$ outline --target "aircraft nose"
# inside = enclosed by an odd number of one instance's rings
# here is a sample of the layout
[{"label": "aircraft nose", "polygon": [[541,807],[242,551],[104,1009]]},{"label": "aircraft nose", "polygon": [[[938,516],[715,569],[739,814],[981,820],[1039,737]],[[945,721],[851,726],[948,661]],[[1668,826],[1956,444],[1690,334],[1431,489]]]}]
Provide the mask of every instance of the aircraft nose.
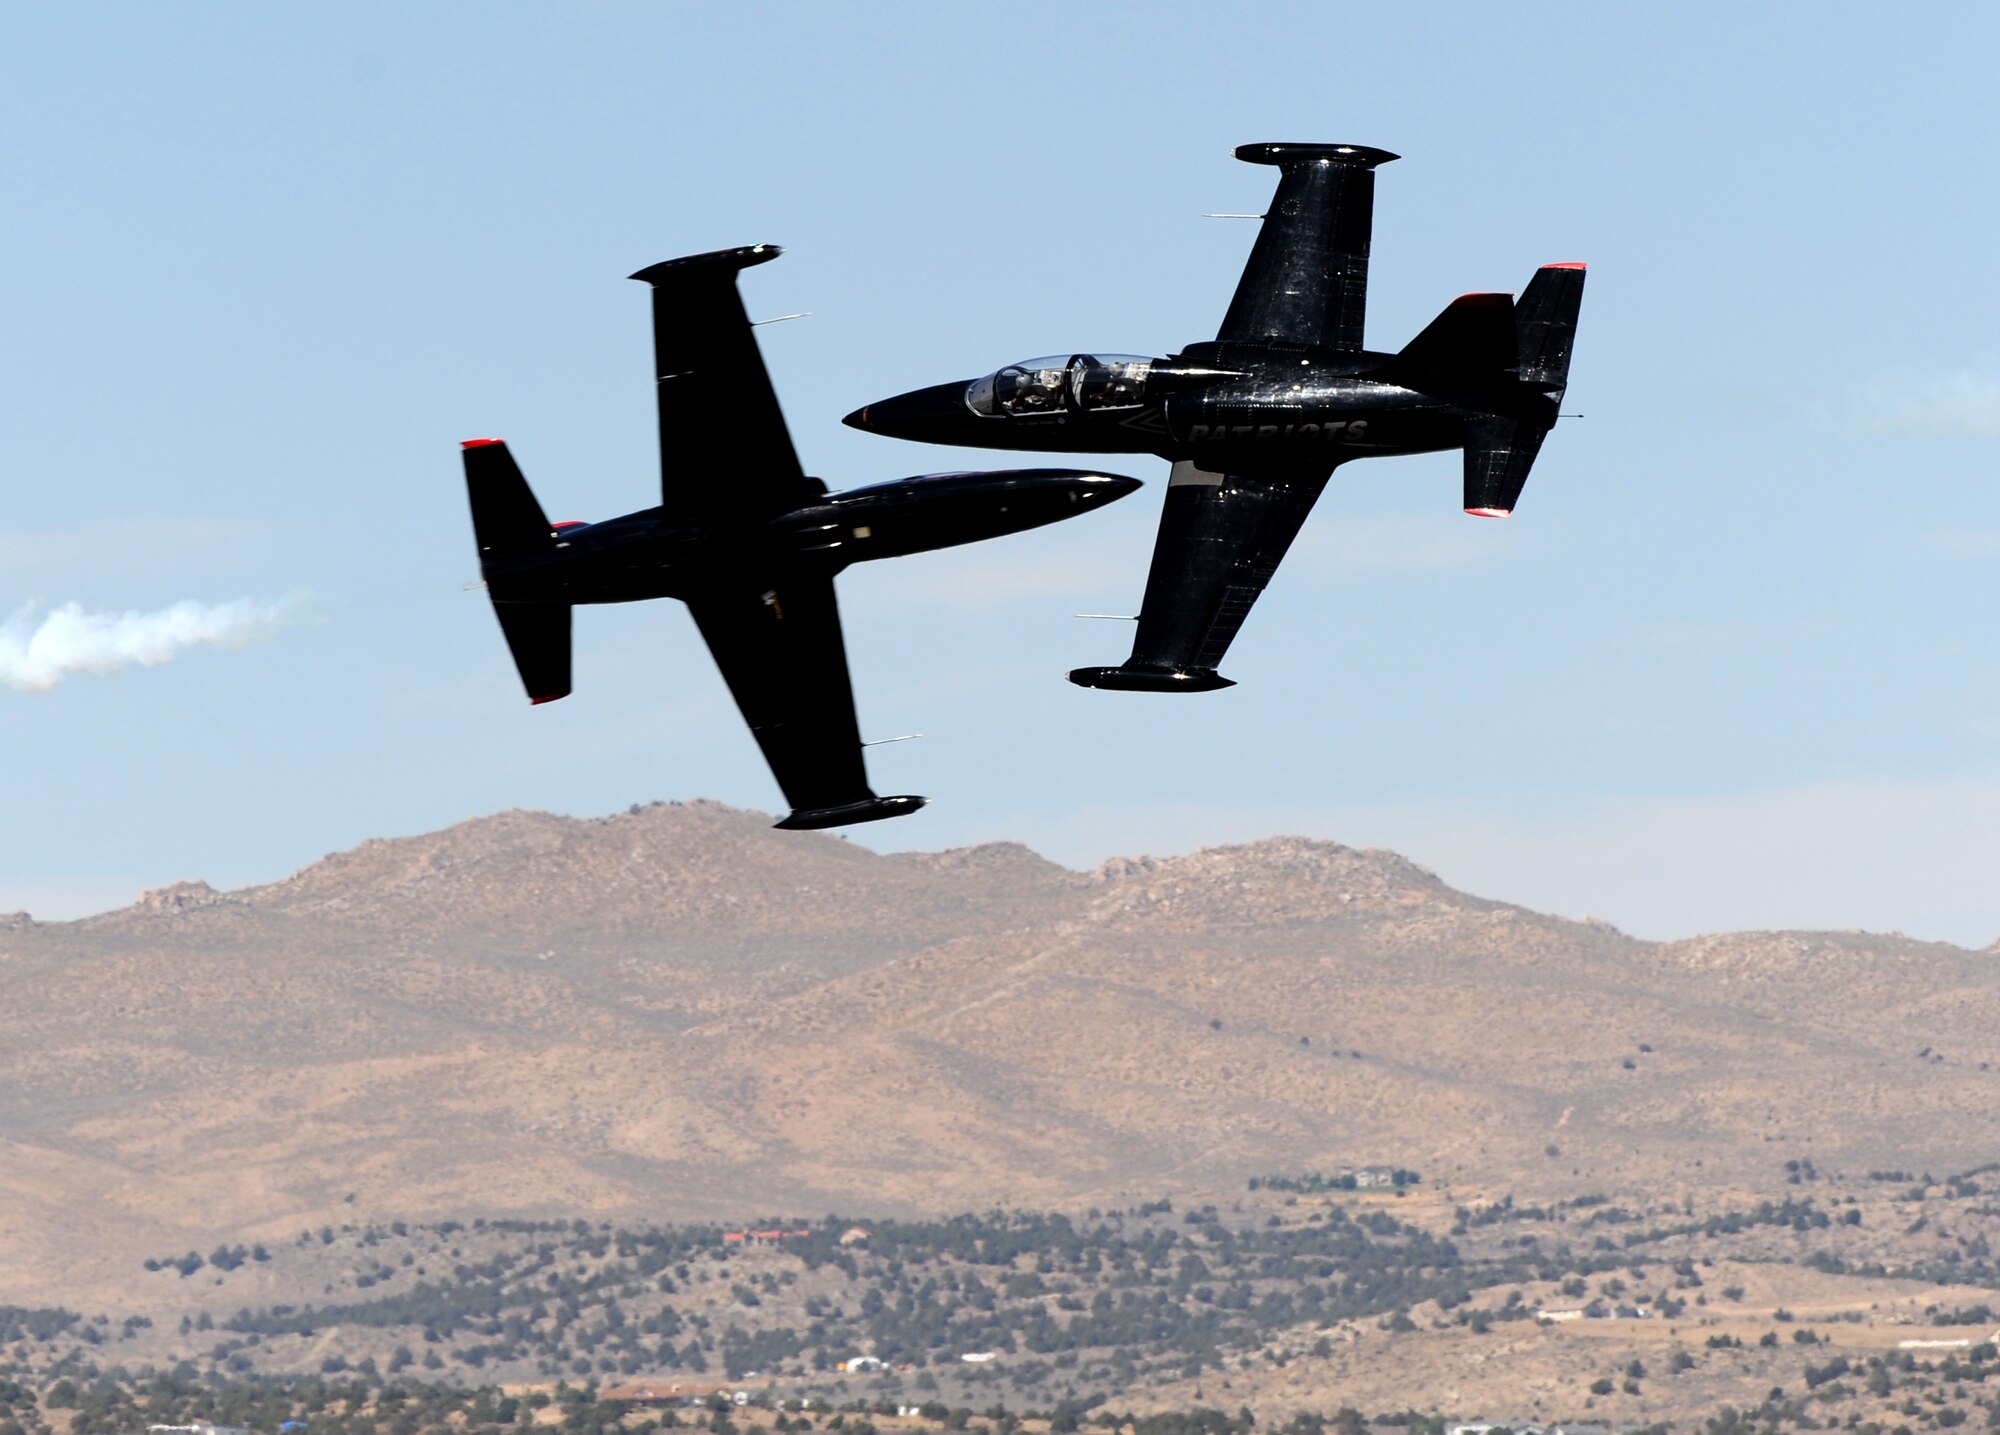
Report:
[{"label": "aircraft nose", "polygon": [[957,382],[932,386],[870,403],[848,414],[842,421],[847,426],[871,433],[900,438],[928,439],[945,437],[940,431],[972,417],[964,402],[966,382]]}]

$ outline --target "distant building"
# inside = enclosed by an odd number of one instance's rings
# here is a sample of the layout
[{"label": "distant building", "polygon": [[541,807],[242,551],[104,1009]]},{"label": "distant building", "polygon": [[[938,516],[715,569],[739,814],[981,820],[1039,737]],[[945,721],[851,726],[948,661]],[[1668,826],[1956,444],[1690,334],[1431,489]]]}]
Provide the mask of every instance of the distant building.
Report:
[{"label": "distant building", "polygon": [[1620,1307],[1615,1310],[1600,1299],[1595,1299],[1582,1306],[1563,1308],[1546,1308],[1537,1311],[1538,1319],[1559,1322],[1586,1319],[1595,1320],[1612,1318],[1614,1314],[1632,1312],[1636,1308]]},{"label": "distant building", "polygon": [[811,1229],[786,1230],[782,1229],[767,1229],[724,1232],[722,1238],[724,1244],[749,1245],[776,1245],[786,1239],[811,1237]]},{"label": "distant building", "polygon": [[837,1365],[836,1369],[852,1373],[879,1372],[887,1369],[887,1363],[879,1358],[868,1355],[863,1355],[852,1358]]},{"label": "distant building", "polygon": [[678,1405],[693,1393],[691,1388],[678,1383],[635,1383],[611,1385],[601,1388],[600,1397],[604,1400],[645,1406]]},{"label": "distant building", "polygon": [[673,1381],[615,1383],[600,1390],[600,1399],[642,1406],[673,1406],[693,1404],[713,1394],[730,1392],[732,1387],[726,1384],[692,1383]]},{"label": "distant building", "polygon": [[867,1229],[857,1225],[849,1228],[839,1236],[839,1243],[844,1246],[865,1243],[870,1240],[871,1234]]},{"label": "distant building", "polygon": [[996,1360],[996,1353],[991,1351],[983,1352],[968,1352],[961,1354],[960,1358],[963,1363],[990,1363]]}]

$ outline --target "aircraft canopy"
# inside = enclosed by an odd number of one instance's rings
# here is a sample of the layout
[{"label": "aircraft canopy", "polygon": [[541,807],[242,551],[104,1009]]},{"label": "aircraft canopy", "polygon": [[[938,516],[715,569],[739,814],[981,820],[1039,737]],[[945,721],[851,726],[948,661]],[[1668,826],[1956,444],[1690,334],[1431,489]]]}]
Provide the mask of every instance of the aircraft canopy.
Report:
[{"label": "aircraft canopy", "polygon": [[1114,354],[1079,354],[1033,359],[1010,365],[967,386],[966,404],[981,416],[1026,416],[1139,406],[1143,401],[1152,360],[1141,356]]}]

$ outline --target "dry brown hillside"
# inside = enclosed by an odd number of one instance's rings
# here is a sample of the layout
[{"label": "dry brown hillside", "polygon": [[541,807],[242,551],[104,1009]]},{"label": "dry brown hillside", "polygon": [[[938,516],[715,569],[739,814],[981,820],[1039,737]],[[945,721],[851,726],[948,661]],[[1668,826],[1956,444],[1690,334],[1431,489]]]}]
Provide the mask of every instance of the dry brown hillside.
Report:
[{"label": "dry brown hillside", "polygon": [[1465,1193],[1764,1191],[1784,1159],[1807,1157],[1827,1169],[1963,1169],[2000,1155],[2000,966],[1994,954],[1862,933],[1755,933],[1659,945],[1462,894],[1395,854],[1287,838],[1070,873],[1015,845],[884,857],[827,835],[775,833],[764,815],[694,802],[588,821],[515,811],[413,839],[368,842],[269,886],[225,893],[186,883],[78,923],[0,922],[0,1301],[113,1299],[146,1254],[299,1231],[324,1221],[587,1215],[668,1221],[760,1211],[946,1211],[1005,1203],[1048,1207],[1242,1188],[1246,1176],[1381,1160]]}]

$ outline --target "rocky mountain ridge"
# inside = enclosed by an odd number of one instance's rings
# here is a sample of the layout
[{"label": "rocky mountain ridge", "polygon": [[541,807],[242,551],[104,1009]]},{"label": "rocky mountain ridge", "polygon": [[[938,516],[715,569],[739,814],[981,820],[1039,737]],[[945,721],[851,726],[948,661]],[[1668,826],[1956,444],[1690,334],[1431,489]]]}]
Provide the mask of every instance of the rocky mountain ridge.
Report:
[{"label": "rocky mountain ridge", "polygon": [[2000,1155],[2000,965],[1990,953],[1857,933],[1747,933],[1658,944],[1460,892],[1400,855],[1288,837],[1069,871],[1013,844],[885,856],[826,835],[773,832],[764,815],[697,801],[584,820],[516,811],[335,854],[275,883],[229,892],[183,882],[84,921],[0,927],[0,1261],[24,1297],[89,1278],[116,1282],[127,1252],[295,1233],[328,1220],[605,1215],[642,1219],[737,1218],[746,1210],[936,1212],[1010,1204],[1048,1207],[1241,1189],[1249,1176],[1387,1161],[1469,1193],[1760,1188],[1786,1158],[1837,1166],[1959,1170]]}]

